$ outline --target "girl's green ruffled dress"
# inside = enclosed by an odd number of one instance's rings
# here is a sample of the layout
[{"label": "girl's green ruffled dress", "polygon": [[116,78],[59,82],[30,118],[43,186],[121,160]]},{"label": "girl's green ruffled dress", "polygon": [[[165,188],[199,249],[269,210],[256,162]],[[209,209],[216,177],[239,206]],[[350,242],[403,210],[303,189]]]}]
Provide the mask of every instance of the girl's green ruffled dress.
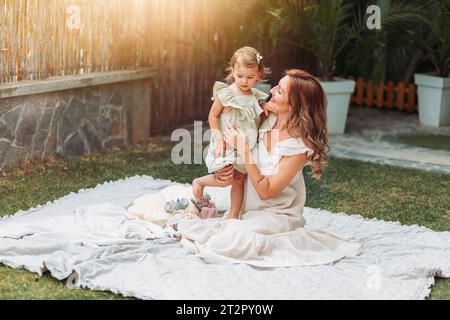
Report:
[{"label": "girl's green ruffled dress", "polygon": [[[242,129],[246,136],[247,141],[251,150],[255,146],[258,138],[258,131],[260,124],[260,114],[264,112],[260,105],[268,98],[267,94],[256,88],[251,89],[252,95],[235,96],[229,86],[222,82],[217,81],[213,88],[213,101],[218,98],[224,107],[232,107],[231,112],[221,114],[219,124],[222,131],[227,122],[231,123],[234,127]],[[228,165],[233,164],[238,171],[246,174],[246,170],[242,160],[235,150],[231,149],[228,145],[223,157],[215,158],[214,153],[216,142],[214,135],[211,134],[210,144],[205,161],[208,168],[208,172],[212,173],[223,168]]]}]

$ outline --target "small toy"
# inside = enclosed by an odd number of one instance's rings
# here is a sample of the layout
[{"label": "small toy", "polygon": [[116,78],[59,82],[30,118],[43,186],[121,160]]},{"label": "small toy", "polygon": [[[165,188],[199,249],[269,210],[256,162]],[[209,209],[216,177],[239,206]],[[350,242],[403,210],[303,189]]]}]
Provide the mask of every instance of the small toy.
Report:
[{"label": "small toy", "polygon": [[164,206],[164,209],[169,213],[173,213],[174,211],[183,210],[187,208],[189,204],[189,200],[185,198],[180,198],[182,199],[171,200],[166,202]]},{"label": "small toy", "polygon": [[199,211],[199,214],[200,218],[204,219],[215,218],[221,216],[225,213],[225,210],[218,210],[215,205],[211,200],[211,196],[207,193],[205,193],[203,197],[203,201],[200,200],[196,198],[192,198],[191,201],[196,207]]}]

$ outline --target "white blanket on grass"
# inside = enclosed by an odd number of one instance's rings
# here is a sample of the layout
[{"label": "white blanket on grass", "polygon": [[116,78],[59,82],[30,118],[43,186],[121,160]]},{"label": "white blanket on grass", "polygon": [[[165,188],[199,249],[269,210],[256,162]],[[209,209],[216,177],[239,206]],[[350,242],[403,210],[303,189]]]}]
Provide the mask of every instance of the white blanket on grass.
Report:
[{"label": "white blanket on grass", "polygon": [[[360,256],[343,259],[332,265],[262,269],[243,264],[231,265],[209,264],[185,250],[173,235],[173,230],[161,228],[151,223],[136,219],[128,214],[127,208],[135,198],[175,184],[170,181],[153,179],[147,176],[136,176],[128,179],[102,184],[92,189],[82,190],[52,202],[0,220],[0,263],[16,268],[24,268],[41,275],[46,269],[57,279],[71,278],[71,284],[97,290],[107,290],[124,295],[145,299],[256,299],[423,299],[428,296],[435,276],[450,277],[450,232],[436,232],[420,226],[403,226],[398,223],[364,219],[360,216],[333,213],[319,209],[305,208],[306,228],[327,230],[339,234],[352,234],[363,242],[364,250]],[[213,200],[220,204],[227,204],[229,189],[216,189],[208,188]]]}]

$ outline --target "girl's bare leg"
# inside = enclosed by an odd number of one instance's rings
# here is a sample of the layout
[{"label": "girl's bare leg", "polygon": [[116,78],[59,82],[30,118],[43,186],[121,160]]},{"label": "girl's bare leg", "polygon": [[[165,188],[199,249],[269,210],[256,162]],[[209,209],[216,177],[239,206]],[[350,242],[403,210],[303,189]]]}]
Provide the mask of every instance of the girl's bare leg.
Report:
[{"label": "girl's bare leg", "polygon": [[245,175],[239,171],[235,170],[233,178],[232,186],[231,191],[231,204],[229,213],[228,218],[231,219],[239,219],[244,195],[244,187]]},{"label": "girl's bare leg", "polygon": [[230,185],[229,183],[227,184],[219,182],[216,178],[214,174],[210,174],[208,175],[194,179],[192,183],[193,189],[193,193],[196,198],[200,200],[203,200],[203,195],[204,187],[208,186],[211,187],[225,187]]}]

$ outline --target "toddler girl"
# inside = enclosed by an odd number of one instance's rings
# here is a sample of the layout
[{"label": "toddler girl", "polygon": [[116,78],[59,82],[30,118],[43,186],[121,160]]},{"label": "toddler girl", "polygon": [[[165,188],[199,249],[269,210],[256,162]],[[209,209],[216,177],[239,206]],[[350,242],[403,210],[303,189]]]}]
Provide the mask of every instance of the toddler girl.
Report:
[{"label": "toddler girl", "polygon": [[222,130],[229,121],[235,128],[240,128],[245,133],[250,149],[256,145],[259,125],[267,114],[263,108],[268,95],[253,87],[259,82],[263,81],[268,69],[264,68],[261,55],[256,49],[249,47],[243,47],[235,52],[227,69],[228,74],[226,80],[228,84],[216,82],[213,89],[213,104],[208,118],[212,133],[209,147],[205,162],[208,168],[209,175],[194,179],[193,183],[193,194],[199,200],[203,200],[203,190],[205,186],[221,187],[225,184],[218,182],[213,173],[231,164],[235,167],[231,191],[231,204],[228,218],[232,219],[239,218],[244,194],[245,166],[235,150],[227,146],[223,139]]}]

